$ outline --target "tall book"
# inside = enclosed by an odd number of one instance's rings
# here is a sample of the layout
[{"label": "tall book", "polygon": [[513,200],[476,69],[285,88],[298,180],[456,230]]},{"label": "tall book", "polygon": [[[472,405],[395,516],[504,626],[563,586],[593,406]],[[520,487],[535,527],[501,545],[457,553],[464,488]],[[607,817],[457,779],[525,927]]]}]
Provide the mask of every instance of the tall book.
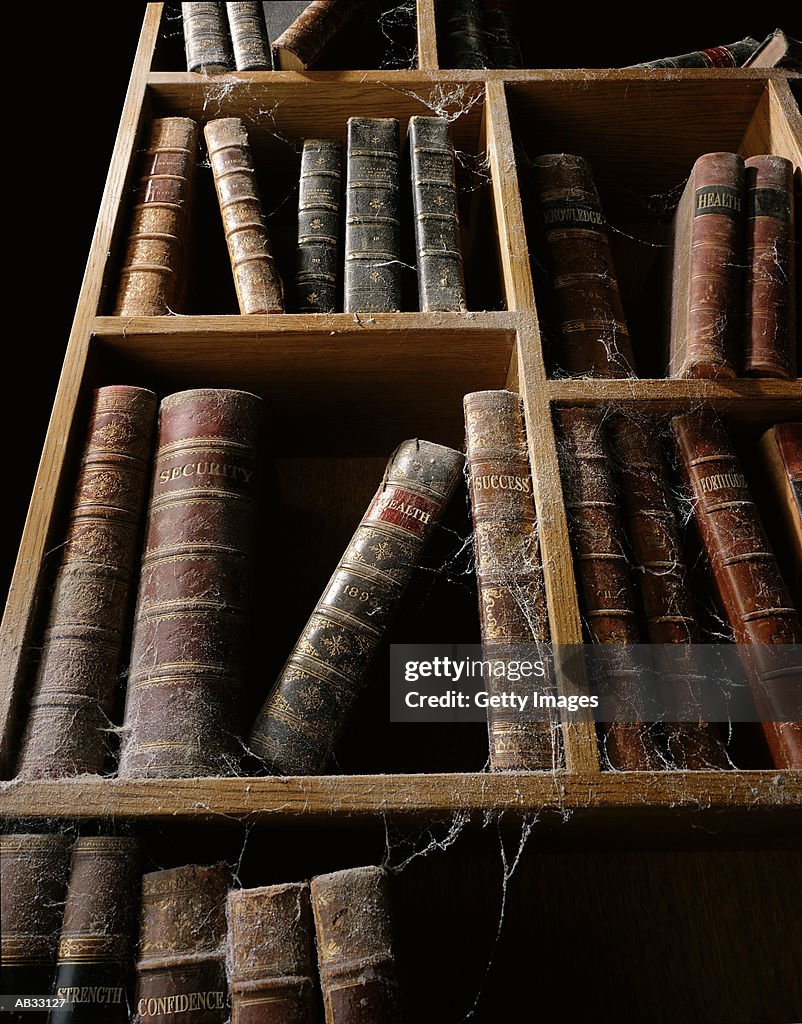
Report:
[{"label": "tall book", "polygon": [[303,882],[231,891],[228,898],[228,955],[232,1011],[231,1024],[315,1024],[317,1017],[313,932],[309,883]]},{"label": "tall book", "polygon": [[55,997],[66,1000],[63,1006],[51,1010],[50,1024],[93,1024],[101,1021],[105,1024],[129,1024],[130,1008],[127,987],[131,971],[138,911],[137,897],[140,881],[138,841],[132,838],[104,836],[80,837],[73,847],[64,918],[59,942]]},{"label": "tall book", "polygon": [[297,255],[295,285],[295,306],[299,313],[324,313],[337,311],[339,289],[340,215],[342,184],[342,148],[338,139],[307,139],[304,143],[301,164],[299,194]]},{"label": "tall book", "polygon": [[370,866],[345,870],[312,878],[311,887],[321,985],[323,993],[326,1024],[400,1024],[402,1019],[393,945],[393,931],[388,876],[382,868]]},{"label": "tall book", "polygon": [[447,61],[443,65],[455,68],[480,69],[488,67],[488,57],[482,25],[482,18],[479,0],[439,0],[437,10],[442,36],[446,43]]},{"label": "tall book", "polygon": [[94,392],[87,435],[44,633],[17,770],[21,778],[58,777],[101,772],[107,757],[110,719],[113,709],[119,660],[123,643],[136,553],[149,470],[157,400],[152,391],[126,386],[107,386]]},{"label": "tall book", "polygon": [[[680,458],[680,465],[693,502],[694,519],[706,551],[719,601],[741,651],[746,670],[754,685],[757,706],[764,719],[771,719],[771,677],[761,671],[761,645],[802,644],[802,624],[770,545],[737,454],[722,419],[712,410],[700,410],[673,417],[672,425]],[[802,722],[763,721],[762,726],[776,768],[802,768]],[[784,680],[802,680],[801,663]]]},{"label": "tall book", "polygon": [[795,264],[794,207],[794,165],[788,160],[780,156],[762,155],[745,160],[746,206],[746,295],[744,314],[744,372],[747,376],[785,378],[794,378],[796,367],[796,308],[797,288]]},{"label": "tall book", "polygon": [[207,73],[223,72],[233,69],[234,65],[230,42],[225,8],[230,5],[214,2],[181,3],[187,67],[187,71]]},{"label": "tall book", "polygon": [[[61,834],[7,834],[0,837],[0,989],[3,995],[52,996],[59,932],[61,925],[69,867],[69,840]],[[49,1011],[12,1010],[2,1018],[10,1024],[45,1024]]]},{"label": "tall book", "polygon": [[454,149],[448,124],[444,118],[413,116],[409,122],[409,144],[411,163],[413,212],[415,225],[419,304],[421,311],[453,311],[466,309],[465,289],[458,212]]},{"label": "tall book", "polygon": [[265,21],[264,5],[255,0],[251,2],[230,2],[225,5],[231,37],[236,69],[242,71],[272,69],[273,65],[272,54]]},{"label": "tall book", "polygon": [[128,317],[163,315],[181,311],[186,284],[186,255],[189,224],[188,210],[197,151],[197,124],[188,117],[159,118],[152,122],[140,170],[139,183],[113,312],[115,316]]},{"label": "tall book", "polygon": [[782,526],[782,541],[777,545],[781,564],[788,569],[788,577],[793,593],[799,594],[802,601],[802,422],[778,424],[766,432],[760,440],[761,468],[774,500],[773,507]]},{"label": "tall book", "polygon": [[482,0],[482,19],[485,43],[488,53],[488,63],[491,68],[522,68],[524,63],[515,16],[515,0]]},{"label": "tall book", "polygon": [[777,28],[764,39],[744,63],[743,67],[766,68],[777,68],[791,70],[802,70],[802,41],[788,36],[782,29]]},{"label": "tall book", "polygon": [[[518,395],[505,391],[483,391],[464,396],[468,474],[476,570],[479,595],[483,658],[492,660],[517,643],[525,646],[549,641],[549,630],[543,571],[539,550],[538,527],[521,400]],[[488,708],[488,727],[491,769],[525,771],[552,768],[559,759],[559,743],[548,722],[524,722],[516,711]]]},{"label": "tall book", "polygon": [[464,460],[459,451],[416,439],[403,442],[392,456],[373,499],[256,720],[250,736],[250,747],[276,774],[317,774],[324,769],[353,704],[365,684],[368,668],[422,552],[461,477]]},{"label": "tall book", "polygon": [[208,122],[204,130],[241,314],[280,313],[284,311],[281,285],[272,251],[256,177],[247,130],[240,118],[222,118]]},{"label": "tall book", "polygon": [[634,358],[609,245],[606,222],[590,165],[584,158],[569,154],[548,154],[535,159],[532,166],[535,187],[539,200],[556,315],[561,343],[558,361],[561,368],[571,374],[604,377],[626,377],[634,375]]},{"label": "tall book", "polygon": [[677,378],[730,378],[736,375],[743,309],[744,221],[744,162],[735,153],[709,153],[699,158],[695,163],[674,217],[668,255],[668,280],[665,324],[667,329],[669,356],[669,376]]},{"label": "tall book", "polygon": [[120,768],[120,776],[179,777],[232,773],[241,753],[240,700],[248,624],[261,399],[245,392],[217,389],[200,389],[173,394],[161,402],[156,456],[134,625]]},{"label": "tall book", "polygon": [[173,1024],[178,1019],[184,1024],[224,1024],[229,1019],[225,960],[226,946],[226,897],[231,878],[224,864],[208,867],[191,865],[148,873],[142,877],[137,980],[133,1024]]},{"label": "tall book", "polygon": [[760,45],[756,39],[746,37],[739,41],[672,57],[662,58],[648,62],[628,66],[632,68],[654,69],[663,68],[729,68],[742,66],[753,55]]},{"label": "tall book", "polygon": [[399,165],[400,158],[399,122],[395,119],[353,117],[348,120],[348,166],[346,203],[344,312],[392,312],[401,310],[400,216]]},{"label": "tall book", "polygon": [[283,70],[301,71],[314,66],[365,5],[366,0],[313,0],[274,42],[273,49],[276,68]]}]

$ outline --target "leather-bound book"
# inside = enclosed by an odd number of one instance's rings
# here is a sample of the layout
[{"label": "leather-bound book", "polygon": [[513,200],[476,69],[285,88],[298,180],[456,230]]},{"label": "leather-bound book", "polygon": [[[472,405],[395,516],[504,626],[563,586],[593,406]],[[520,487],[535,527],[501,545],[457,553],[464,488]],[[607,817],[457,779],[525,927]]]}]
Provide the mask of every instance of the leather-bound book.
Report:
[{"label": "leather-bound book", "polygon": [[774,509],[782,526],[782,548],[778,542],[778,550],[782,566],[788,569],[788,578],[794,593],[799,595],[802,601],[802,422],[777,424],[764,434],[760,442],[760,450],[762,457],[761,468],[769,484],[774,502]]},{"label": "leather-bound book", "polygon": [[388,876],[382,868],[370,866],[345,870],[313,878],[311,884],[320,977],[324,1003],[326,1024],[400,1024],[402,1018],[393,947],[393,931]]},{"label": "leather-bound book", "polygon": [[214,2],[181,3],[187,67],[187,71],[204,73],[223,72],[233,69],[234,65],[225,10],[226,4]]},{"label": "leather-bound book", "polygon": [[409,143],[411,163],[413,211],[415,225],[419,302],[421,311],[450,311],[466,309],[465,289],[458,214],[454,149],[448,124],[444,118],[413,116],[409,122]]},{"label": "leather-bound book", "polygon": [[606,377],[634,376],[634,358],[610,250],[606,223],[590,165],[583,157],[567,154],[548,154],[535,159],[532,165],[535,185],[539,200],[560,339],[559,366],[572,375]]},{"label": "leather-bound book", "polygon": [[632,68],[655,69],[660,68],[729,68],[742,66],[756,51],[759,45],[758,41],[749,36],[741,40],[703,50],[628,66]]},{"label": "leather-bound book", "polygon": [[735,376],[742,329],[745,203],[744,198],[744,162],[735,153],[708,153],[696,161],[674,217],[668,255],[669,277],[665,323],[667,328],[669,353],[669,376],[677,378],[730,378]]},{"label": "leather-bound book", "polygon": [[400,214],[399,173],[399,122],[395,119],[353,117],[348,120],[348,168],[346,201],[344,311],[349,312],[393,312],[401,309]]},{"label": "leather-bound book", "polygon": [[133,1024],[224,1024],[229,1019],[226,974],[226,900],[231,877],[223,864],[208,867],[192,865],[145,874],[142,879],[139,954]]},{"label": "leather-bound book", "polygon": [[226,10],[231,36],[236,69],[242,71],[272,69],[273,65],[271,46],[268,38],[263,3],[254,2],[226,2]]},{"label": "leather-bound book", "polygon": [[231,1024],[317,1024],[317,1007],[313,933],[309,883],[303,882],[232,891],[228,898],[228,955],[232,1011]]},{"label": "leather-bound book", "polygon": [[[505,391],[483,391],[464,396],[469,486],[474,536],[474,553],[479,595],[483,658],[502,657],[508,645],[548,642],[549,631],[543,572],[539,549],[538,526],[520,395]],[[496,770],[528,770],[551,769],[559,758],[558,742],[548,722],[524,722],[516,712],[500,709],[487,709],[491,769]]]},{"label": "leather-bound book", "polygon": [[[694,519],[706,551],[720,605],[730,625],[736,642],[744,646],[741,652],[754,687],[757,706],[764,717],[771,714],[771,679],[762,677],[760,646],[750,653],[749,645],[802,644],[802,625],[765,532],[742,467],[727,430],[718,415],[711,410],[699,410],[674,417],[672,425],[680,457],[680,463],[693,503]],[[763,721],[763,729],[776,768],[802,768],[802,723]],[[786,682],[799,678],[802,683],[802,665],[791,675],[786,672]]]},{"label": "leather-bound book", "polygon": [[479,69],[488,67],[488,57],[482,25],[481,11],[478,0],[439,0],[437,8],[438,19],[441,26],[441,37],[445,39],[447,49],[446,60],[442,65],[455,68]]},{"label": "leather-bound book", "polygon": [[482,17],[485,41],[488,53],[488,63],[491,68],[522,68],[524,64],[515,17],[515,0],[482,0]]},{"label": "leather-bound book", "polygon": [[303,313],[320,313],[335,312],[338,307],[340,242],[341,238],[340,215],[342,184],[342,148],[338,139],[307,139],[304,143],[301,165],[299,194],[297,258],[295,282],[295,303],[297,311]]},{"label": "leather-bound book", "polygon": [[257,446],[262,400],[245,392],[204,388],[170,395],[161,404],[156,458],[134,626],[120,769],[120,776],[181,777],[232,773],[241,753],[240,692],[247,639],[257,468]]},{"label": "leather-bound book", "polygon": [[789,36],[779,27],[769,34],[744,63],[743,67],[766,68],[777,68],[791,70],[802,70],[802,41]]},{"label": "leather-bound book", "polygon": [[138,892],[140,883],[139,846],[136,839],[105,836],[79,837],[73,848],[64,917],[59,943],[55,996],[65,1000],[64,1006],[51,1010],[50,1024],[129,1024],[130,1008],[127,987],[132,966],[138,910]]},{"label": "leather-bound book", "polygon": [[240,118],[223,118],[208,122],[204,130],[241,314],[280,313],[284,311],[282,289],[269,239],[246,127]]},{"label": "leather-bound book", "polygon": [[[598,644],[636,645],[642,642],[627,552],[626,539],[619,499],[612,474],[612,455],[605,433],[603,412],[581,407],[561,407],[555,413],[560,443],[560,463],[578,584],[591,641]],[[639,723],[616,722],[606,727],[605,748],[611,767],[624,770],[644,770],[659,767],[660,761],[653,729]],[[624,650],[612,684],[624,691],[639,684],[637,669],[628,667]]]},{"label": "leather-bound book", "polygon": [[365,682],[368,667],[412,574],[426,541],[430,538],[462,474],[464,460],[459,451],[416,439],[403,442],[392,456],[375,495],[254,724],[249,747],[276,773],[290,775],[317,774],[324,769],[354,701]]},{"label": "leather-bound book", "polygon": [[189,118],[171,117],[153,120],[142,162],[139,182],[113,314],[124,317],[164,315],[181,311],[186,282],[186,253],[189,222],[188,209],[197,151],[197,124]]},{"label": "leather-bound book", "polygon": [[16,772],[22,778],[58,777],[101,772],[106,759],[109,729],[125,627],[150,462],[157,401],[153,392],[135,387],[111,386],[98,389],[94,394],[87,435],[48,615]]},{"label": "leather-bound book", "polygon": [[[52,996],[59,931],[61,924],[69,867],[69,840],[63,835],[7,834],[0,836],[0,989],[4,995]],[[24,1011],[4,1013],[3,1021],[9,1024],[43,1024],[48,1015],[47,1011]]]},{"label": "leather-bound book", "polygon": [[[302,71],[317,63],[342,30],[348,26],[365,5],[366,0],[313,0],[288,28],[274,41],[273,50],[276,67],[281,70]],[[358,32],[357,26],[353,26],[353,30]]]},{"label": "leather-bound book", "polygon": [[757,377],[791,378],[795,376],[796,334],[796,303],[797,287],[795,267],[794,210],[794,165],[788,160],[780,156],[762,155],[745,160],[746,200],[746,291],[744,314],[744,374]]}]

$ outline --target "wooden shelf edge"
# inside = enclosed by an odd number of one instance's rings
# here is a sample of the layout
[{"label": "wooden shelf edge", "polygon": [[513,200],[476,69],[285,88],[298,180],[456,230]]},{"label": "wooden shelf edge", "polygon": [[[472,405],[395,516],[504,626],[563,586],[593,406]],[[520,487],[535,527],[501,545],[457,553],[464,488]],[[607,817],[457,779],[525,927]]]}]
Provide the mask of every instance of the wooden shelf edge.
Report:
[{"label": "wooden shelf edge", "polygon": [[724,405],[731,401],[750,400],[802,400],[802,379],[790,380],[737,378],[725,381],[665,379],[591,379],[549,380],[546,384],[551,402],[595,405],[607,402],[650,401],[654,403],[709,402]]}]

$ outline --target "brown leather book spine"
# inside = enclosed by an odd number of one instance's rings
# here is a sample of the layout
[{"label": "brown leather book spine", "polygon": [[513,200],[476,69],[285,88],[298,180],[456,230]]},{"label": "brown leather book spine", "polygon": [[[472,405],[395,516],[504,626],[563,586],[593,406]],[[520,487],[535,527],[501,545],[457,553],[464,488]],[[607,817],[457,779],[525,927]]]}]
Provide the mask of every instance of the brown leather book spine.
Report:
[{"label": "brown leather book spine", "polygon": [[797,601],[802,600],[802,423],[786,423],[776,425],[764,434],[760,442],[760,451],[763,458],[761,466],[774,498],[777,515],[782,527],[782,547],[778,542],[778,553],[782,564],[789,567],[788,578],[794,594],[799,595]]},{"label": "brown leather book spine", "polygon": [[324,769],[356,697],[365,684],[367,670],[422,551],[460,479],[464,461],[460,452],[418,439],[403,442],[390,459],[379,488],[255,722],[250,739],[251,749],[279,774],[316,774]]},{"label": "brown leather book spine", "polygon": [[744,315],[745,335],[744,372],[747,376],[789,379],[795,376],[796,334],[796,298],[793,164],[782,157],[766,155],[749,158],[745,163],[746,198],[746,296]]},{"label": "brown leather book spine", "polygon": [[284,309],[281,283],[272,252],[256,178],[247,131],[240,118],[224,118],[208,122],[204,130],[218,198],[241,314],[281,313]]},{"label": "brown leather book spine", "polygon": [[318,951],[318,960],[324,1003],[326,1024],[401,1024],[400,1000],[395,968],[391,906],[387,874],[379,867],[362,867],[319,876],[311,881],[311,891]]},{"label": "brown leather book spine", "polygon": [[187,71],[207,73],[223,72],[233,69],[234,65],[226,20],[225,7],[230,5],[214,2],[181,3],[187,65]]},{"label": "brown leather book spine", "polygon": [[[539,549],[537,521],[521,399],[518,395],[505,391],[485,391],[465,395],[464,403],[467,443],[467,461],[484,659],[489,659],[509,645],[546,642],[550,638],[544,579]],[[496,770],[528,770],[551,769],[559,758],[559,746],[548,722],[523,722],[515,712],[488,708],[488,727],[491,769]]]},{"label": "brown leather book spine", "polygon": [[[9,834],[0,836],[0,980],[0,989],[4,995],[52,996],[58,938],[61,925],[69,867],[69,841],[62,835]],[[10,1012],[2,1018],[10,1024],[42,1024],[47,1020],[48,1010]]]},{"label": "brown leather book spine", "polygon": [[736,376],[737,353],[742,331],[744,240],[744,163],[735,153],[708,153],[696,161],[677,209],[672,227],[669,265],[670,277],[666,322],[669,336],[669,376],[677,378],[730,378]]},{"label": "brown leather book spine", "polygon": [[[680,457],[680,464],[693,501],[694,518],[707,554],[720,603],[738,645],[802,644],[802,625],[768,540],[741,465],[724,424],[714,411],[700,410],[674,417],[672,424]],[[802,724],[765,721],[763,728],[776,768],[802,768]],[[770,714],[770,681],[760,678],[759,651],[754,659],[744,649],[747,671],[754,679],[758,709]],[[802,682],[801,665],[796,673]]]},{"label": "brown leather book spine", "polygon": [[228,896],[229,958],[232,1011],[231,1024],[316,1024],[314,949],[309,884],[304,882],[233,891]]},{"label": "brown leather book spine", "polygon": [[273,44],[273,50],[276,67],[282,70],[300,71],[312,67],[321,57],[339,34],[365,5],[365,0],[313,0],[307,7]]},{"label": "brown leather book spine", "polygon": [[100,772],[104,764],[113,702],[149,469],[157,400],[152,392],[135,387],[109,386],[95,391],[87,437],[48,616],[17,768],[20,778],[58,777]]},{"label": "brown leather book spine", "polygon": [[189,226],[188,209],[197,151],[197,124],[189,118],[172,117],[153,120],[142,164],[138,188],[113,315],[125,317],[164,315],[181,311],[185,288],[187,233]]},{"label": "brown leather book spine", "polygon": [[609,244],[606,222],[590,165],[583,157],[567,154],[548,154],[535,159],[532,164],[536,190],[539,197],[549,265],[561,338],[560,367],[569,374],[610,378],[634,376],[634,359]]},{"label": "brown leather book spine", "polygon": [[231,876],[223,864],[208,867],[192,865],[145,874],[142,879],[139,954],[133,1024],[174,1024],[178,1019],[184,1024],[224,1024],[229,1018],[225,960],[226,950],[226,900]]},{"label": "brown leather book spine", "polygon": [[98,836],[78,838],[73,848],[64,918],[59,942],[55,997],[65,999],[64,1006],[51,1010],[50,1024],[127,1024],[131,1017],[126,983],[131,969],[138,907],[137,898],[140,880],[138,843],[137,839]]},{"label": "brown leather book spine", "polygon": [[120,770],[120,776],[181,777],[232,773],[241,753],[240,697],[243,653],[247,642],[250,577],[254,538],[254,508],[261,399],[245,392],[215,389],[202,389],[173,394],[161,402],[157,452],[135,617]]},{"label": "brown leather book spine", "polygon": [[266,26],[263,3],[257,2],[230,2],[225,4],[231,35],[236,68],[241,71],[273,69],[272,54]]}]

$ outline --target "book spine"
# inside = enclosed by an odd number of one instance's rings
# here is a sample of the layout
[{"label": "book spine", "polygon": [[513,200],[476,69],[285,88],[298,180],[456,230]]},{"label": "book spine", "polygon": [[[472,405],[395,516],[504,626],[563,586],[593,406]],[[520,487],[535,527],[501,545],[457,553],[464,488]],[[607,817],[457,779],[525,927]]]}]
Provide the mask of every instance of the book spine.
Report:
[{"label": "book spine", "polygon": [[298,214],[297,264],[295,282],[296,309],[302,313],[319,313],[336,312],[338,305],[338,266],[340,242],[340,214],[342,183],[342,146],[336,139],[307,139],[304,143],[301,165]]},{"label": "book spine", "polygon": [[[707,554],[718,597],[737,643],[743,645],[802,644],[802,625],[768,540],[741,465],[726,429],[717,414],[710,410],[700,410],[674,417],[672,424],[684,477],[693,501],[694,518]],[[802,723],[763,721],[763,729],[776,767],[802,768]],[[759,710],[764,710],[764,701],[770,701],[771,681],[759,678],[759,649],[751,659],[744,650],[748,673],[757,672],[756,698]],[[802,680],[801,664],[792,678]]]},{"label": "book spine", "polygon": [[143,157],[139,186],[122,266],[114,311],[115,316],[129,317],[163,315],[179,311],[185,286],[186,236],[189,224],[188,209],[197,148],[197,124],[189,118],[159,118],[152,123],[147,148]]},{"label": "book spine", "polygon": [[[69,867],[69,841],[62,835],[7,834],[0,836],[0,965],[2,969],[2,993],[11,995],[52,996],[58,938],[61,924]],[[9,1012],[2,1019],[9,1024],[42,1024],[47,1020],[48,1010]]]},{"label": "book spine", "polygon": [[130,1016],[126,985],[130,971],[138,907],[134,899],[140,884],[138,841],[134,839],[98,836],[78,838],[73,848],[64,917],[59,943],[55,996],[65,1000],[64,1006],[51,1010],[50,1024],[72,1024],[102,1020],[104,1024],[127,1024]]},{"label": "book spine", "polygon": [[109,386],[95,391],[84,451],[45,628],[41,654],[33,684],[30,708],[21,746],[17,775],[24,778],[58,777],[100,772],[104,766],[110,715],[112,711],[145,494],[156,414],[156,395],[135,387]]},{"label": "book spine", "polygon": [[181,3],[187,67],[187,71],[204,73],[223,72],[233,69],[234,65],[225,14],[225,7],[242,5],[226,5],[214,2]]},{"label": "book spine", "polygon": [[[479,596],[483,658],[490,659],[510,645],[548,642],[549,632],[543,571],[539,552],[538,527],[520,396],[506,391],[484,391],[464,396],[469,489],[474,535],[474,550]],[[552,768],[556,759],[549,722],[524,722],[516,713],[500,709],[487,709],[491,769],[525,771]]]},{"label": "book spine", "polygon": [[273,65],[271,48],[266,28],[263,4],[259,2],[230,2],[225,4],[232,42],[236,69],[240,71],[272,69]]},{"label": "book spine", "polygon": [[305,882],[234,891],[228,896],[229,954],[232,1024],[313,1024],[317,1021],[313,956],[313,936],[309,884]]},{"label": "book spine", "polygon": [[315,877],[311,883],[311,894],[315,923],[320,977],[324,1003],[326,1024],[401,1024],[400,999],[395,967],[390,895],[387,874],[379,867],[361,867]]},{"label": "book spine", "polygon": [[344,312],[393,312],[401,309],[400,214],[399,172],[399,122],[394,119],[351,117],[348,122],[348,172],[346,196],[345,266]]},{"label": "book spine", "polygon": [[349,23],[365,4],[365,0],[313,0],[291,25],[276,40],[273,47],[276,66],[284,70],[303,70],[314,65],[334,41],[343,28]]},{"label": "book spine", "polygon": [[132,1024],[171,1024],[178,1019],[184,1024],[224,1024],[229,1019],[225,959],[226,935],[226,899],[231,876],[222,864],[208,867],[189,865],[145,874],[142,879],[137,987]]},{"label": "book spine", "polygon": [[482,0],[482,18],[484,29],[484,37],[487,45],[489,66],[493,68],[523,68],[524,62],[515,21],[513,0]]},{"label": "book spine", "polygon": [[421,311],[453,311],[466,309],[464,277],[459,227],[454,150],[447,121],[443,118],[413,116],[409,122],[409,143],[411,159],[413,209],[415,224],[419,297]]},{"label": "book spine", "polygon": [[746,284],[744,373],[748,376],[790,379],[795,376],[796,322],[796,300],[793,163],[781,157],[764,154],[745,161],[746,199]]},{"label": "book spine", "polygon": [[351,707],[365,681],[367,669],[423,549],[461,477],[464,457],[454,450],[418,439],[404,442],[391,457],[378,490],[256,720],[250,738],[250,748],[278,774],[315,774],[324,769]]},{"label": "book spine", "polygon": [[239,713],[243,652],[246,648],[254,524],[254,500],[257,470],[256,455],[261,399],[240,391],[203,389],[172,394],[161,403],[156,461],[135,617],[120,770],[120,776],[177,777],[231,773],[241,752]]},{"label": "book spine", "polygon": [[695,51],[673,57],[659,59],[649,62],[632,65],[628,68],[656,69],[661,68],[725,68],[740,67],[758,49],[759,42],[751,37],[747,37],[739,41],[699,51]]},{"label": "book spine", "polygon": [[437,8],[448,50],[448,67],[480,69],[488,67],[488,58],[482,26],[481,11],[477,0],[440,0]]},{"label": "book spine", "polygon": [[634,375],[634,358],[609,245],[606,223],[590,165],[583,158],[567,154],[552,154],[539,157],[533,163],[535,186],[539,197],[562,345],[561,367],[572,374],[602,377],[626,377]]},{"label": "book spine", "polygon": [[788,581],[793,593],[802,594],[802,423],[785,423],[774,426],[761,439],[759,447],[763,472],[771,491],[778,518],[783,528],[778,538],[778,554],[781,565],[788,567]]}]

